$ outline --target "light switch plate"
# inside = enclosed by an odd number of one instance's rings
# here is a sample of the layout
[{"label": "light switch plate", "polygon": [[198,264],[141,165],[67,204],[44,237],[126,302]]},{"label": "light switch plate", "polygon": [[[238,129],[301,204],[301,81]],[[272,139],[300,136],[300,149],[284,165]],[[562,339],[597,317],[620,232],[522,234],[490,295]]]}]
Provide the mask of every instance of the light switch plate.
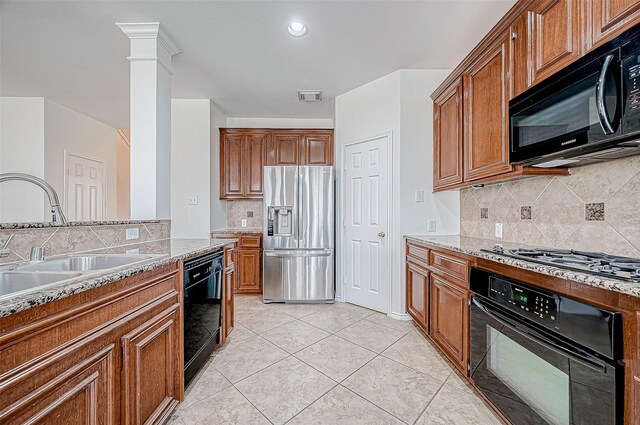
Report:
[{"label": "light switch plate", "polygon": [[243,227],[247,227],[247,219],[241,219],[241,226]]},{"label": "light switch plate", "polygon": [[189,200],[188,204],[191,205],[198,205],[198,197],[196,196],[192,196],[194,197],[190,197]]},{"label": "light switch plate", "polygon": [[416,190],[415,193],[415,202],[419,203],[424,202],[424,190]]},{"label": "light switch plate", "polygon": [[495,226],[495,237],[502,238],[503,236],[503,227],[502,223],[496,223]]},{"label": "light switch plate", "polygon": [[436,230],[436,220],[434,219],[430,219],[427,221],[428,231],[429,232],[435,232]]},{"label": "light switch plate", "polygon": [[139,228],[128,228],[130,229],[126,229],[126,240],[138,239],[139,237]]}]

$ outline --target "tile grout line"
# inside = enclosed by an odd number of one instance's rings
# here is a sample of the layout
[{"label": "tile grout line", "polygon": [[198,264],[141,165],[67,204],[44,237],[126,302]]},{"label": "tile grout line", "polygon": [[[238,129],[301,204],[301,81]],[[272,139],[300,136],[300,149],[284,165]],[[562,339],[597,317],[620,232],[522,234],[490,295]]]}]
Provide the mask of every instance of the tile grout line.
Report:
[{"label": "tile grout line", "polygon": [[[434,394],[420,413],[416,419],[411,425],[415,425],[425,413],[429,406],[437,396],[445,385],[450,376],[450,374]],[[452,373],[456,373],[454,372],[452,371]]]}]

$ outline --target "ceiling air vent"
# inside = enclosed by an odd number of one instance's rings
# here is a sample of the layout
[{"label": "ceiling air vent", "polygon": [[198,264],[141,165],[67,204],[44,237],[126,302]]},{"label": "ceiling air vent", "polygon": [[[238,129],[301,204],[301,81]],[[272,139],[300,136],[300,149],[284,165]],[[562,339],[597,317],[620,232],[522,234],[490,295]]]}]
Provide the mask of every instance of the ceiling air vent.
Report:
[{"label": "ceiling air vent", "polygon": [[322,91],[318,90],[299,90],[298,92],[298,96],[300,101],[309,102],[317,102],[322,101]]}]

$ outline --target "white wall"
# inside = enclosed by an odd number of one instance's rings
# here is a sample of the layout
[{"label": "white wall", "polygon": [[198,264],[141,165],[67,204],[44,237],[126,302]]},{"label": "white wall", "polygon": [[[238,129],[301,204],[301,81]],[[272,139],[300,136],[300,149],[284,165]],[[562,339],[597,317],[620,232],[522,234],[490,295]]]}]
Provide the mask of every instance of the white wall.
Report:
[{"label": "white wall", "polygon": [[[209,99],[172,99],[171,104],[171,216],[172,221],[171,230],[171,236],[177,238],[208,238],[210,232],[211,208],[211,127],[210,123],[211,111]],[[190,197],[198,197],[198,205],[189,205]]]},{"label": "white wall", "polygon": [[[8,97],[1,97],[0,102],[0,173],[18,172],[31,174],[41,178],[45,178],[44,149],[44,98]],[[44,208],[46,197],[41,189],[31,184],[22,182],[5,182],[0,185],[0,222],[15,222],[32,221],[39,222],[45,220],[45,212]],[[50,220],[49,214],[46,220]]]},{"label": "white wall", "polygon": [[227,126],[227,118],[219,107],[215,103],[211,102],[211,114],[210,118],[211,132],[211,202],[210,228],[211,230],[227,228],[226,201],[219,199],[220,195],[220,133],[219,129]]},{"label": "white wall", "polygon": [[[391,132],[393,142],[392,157],[392,187],[393,191],[391,233],[392,265],[391,300],[391,315],[398,318],[407,318],[405,311],[404,255],[404,244],[403,235],[409,233],[427,233],[427,219],[437,219],[437,231],[433,234],[459,234],[459,197],[457,193],[432,194],[432,159],[433,155],[432,102],[429,96],[450,71],[416,70],[400,70],[340,96],[336,97],[335,116],[336,164],[342,166],[342,146],[348,142],[361,140],[380,133]],[[342,235],[342,228],[338,226],[337,270],[338,274],[337,296],[342,297]],[[338,223],[342,222],[340,183],[342,178],[342,171],[338,169]],[[425,190],[425,203],[415,203],[415,190]]]},{"label": "white wall", "polygon": [[116,141],[117,133],[115,129],[101,122],[44,98],[44,113],[45,135],[44,153],[45,157],[45,180],[52,185],[60,197],[65,214],[69,215],[66,203],[65,184],[65,152],[103,162],[105,171],[105,186],[104,190],[105,200],[105,220],[115,219],[117,215],[117,146]]},{"label": "white wall", "polygon": [[228,117],[226,120],[226,127],[233,128],[327,128],[329,129],[334,128],[334,120],[330,118],[328,119],[316,119],[294,118],[246,118]]}]

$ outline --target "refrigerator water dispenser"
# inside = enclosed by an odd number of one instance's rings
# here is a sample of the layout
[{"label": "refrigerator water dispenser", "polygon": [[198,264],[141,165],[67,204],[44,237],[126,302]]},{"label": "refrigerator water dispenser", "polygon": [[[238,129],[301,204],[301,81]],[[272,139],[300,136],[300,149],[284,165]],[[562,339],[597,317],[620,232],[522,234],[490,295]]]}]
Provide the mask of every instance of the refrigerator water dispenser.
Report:
[{"label": "refrigerator water dispenser", "polygon": [[292,218],[293,207],[289,206],[277,206],[279,207],[270,206],[268,209],[268,222],[267,226],[268,230],[268,236],[293,236],[293,216]]}]

